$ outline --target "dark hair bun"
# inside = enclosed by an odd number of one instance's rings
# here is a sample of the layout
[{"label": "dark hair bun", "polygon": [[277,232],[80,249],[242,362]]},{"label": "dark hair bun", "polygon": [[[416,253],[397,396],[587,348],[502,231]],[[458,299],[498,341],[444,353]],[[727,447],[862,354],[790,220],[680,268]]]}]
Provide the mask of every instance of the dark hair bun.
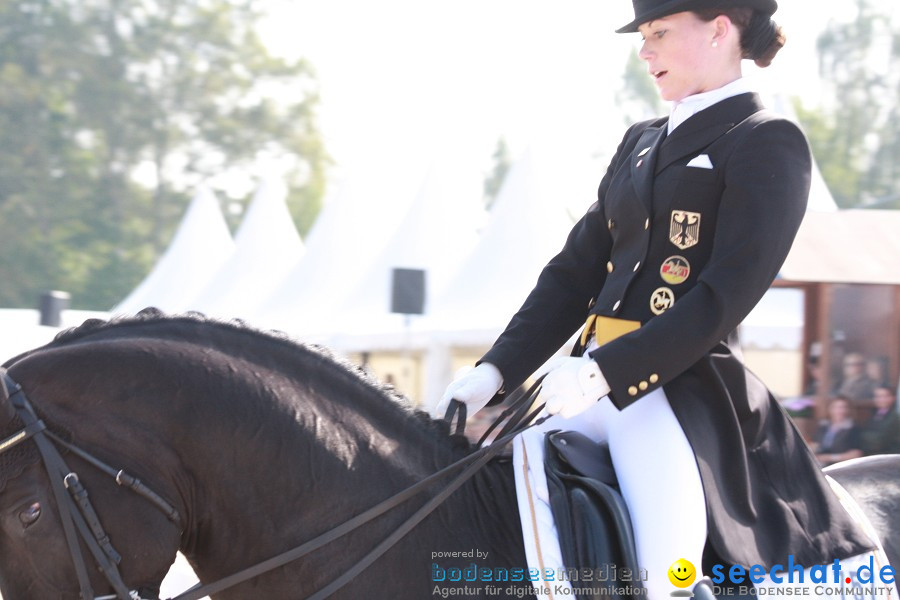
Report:
[{"label": "dark hair bun", "polygon": [[770,65],[777,52],[784,46],[786,39],[781,27],[776,24],[769,15],[759,11],[755,11],[741,36],[741,45],[745,58],[752,59],[759,67],[766,67]]}]

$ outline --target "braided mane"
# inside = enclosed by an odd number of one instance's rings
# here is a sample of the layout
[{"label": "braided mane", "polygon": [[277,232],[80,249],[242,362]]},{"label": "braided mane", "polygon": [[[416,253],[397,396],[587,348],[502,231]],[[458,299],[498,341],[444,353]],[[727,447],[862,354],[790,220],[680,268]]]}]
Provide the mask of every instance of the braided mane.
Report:
[{"label": "braided mane", "polygon": [[336,372],[355,380],[374,393],[374,397],[386,400],[421,427],[425,427],[437,438],[454,437],[455,445],[469,446],[464,436],[450,436],[449,425],[441,420],[433,420],[426,412],[415,409],[411,401],[399,393],[395,388],[380,381],[364,368],[338,356],[324,346],[298,341],[285,332],[274,330],[261,330],[239,319],[223,320],[212,318],[198,312],[190,312],[179,314],[168,314],[151,306],[132,316],[117,316],[107,320],[92,318],[75,327],[62,331],[49,343],[42,347],[27,352],[11,359],[2,366],[7,367],[24,358],[40,351],[87,341],[113,333],[118,334],[131,328],[138,328],[144,335],[155,324],[183,324],[188,327],[201,326],[232,332],[254,338],[264,343],[277,345],[286,350],[308,358],[315,358],[331,366]]}]

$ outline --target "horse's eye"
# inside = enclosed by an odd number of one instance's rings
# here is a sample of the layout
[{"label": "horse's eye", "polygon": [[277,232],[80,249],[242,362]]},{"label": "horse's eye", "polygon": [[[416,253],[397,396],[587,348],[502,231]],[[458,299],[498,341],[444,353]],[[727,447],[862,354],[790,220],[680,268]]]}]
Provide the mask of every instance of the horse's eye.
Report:
[{"label": "horse's eye", "polygon": [[29,526],[35,523],[41,517],[41,505],[39,502],[35,502],[19,513],[19,519],[23,526],[27,528]]}]

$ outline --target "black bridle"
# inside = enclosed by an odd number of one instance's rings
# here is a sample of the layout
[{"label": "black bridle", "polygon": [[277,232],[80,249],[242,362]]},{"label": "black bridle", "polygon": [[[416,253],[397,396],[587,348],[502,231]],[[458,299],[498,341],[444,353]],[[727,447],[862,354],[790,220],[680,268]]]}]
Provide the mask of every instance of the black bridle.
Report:
[{"label": "black bridle", "polygon": [[[68,467],[54,444],[58,444],[114,478],[118,484],[132,490],[151,502],[182,530],[181,517],[173,506],[138,480],[121,470],[117,470],[51,432],[38,417],[19,384],[2,369],[3,382],[9,391],[9,400],[25,427],[0,443],[0,454],[30,438],[36,443],[51,483],[71,558],[76,571],[83,600],[145,600],[138,589],[129,590],[122,580],[117,567],[121,560],[99,520],[77,475]],[[297,547],[212,583],[198,584],[170,600],[196,600],[232,587],[298,559],[345,535],[421,493],[436,482],[458,472],[450,482],[367,554],[338,578],[306,600],[323,600],[345,585],[379,558],[494,457],[517,435],[529,427],[540,424],[544,419],[535,419],[544,406],[531,409],[540,390],[539,379],[531,388],[516,395],[507,408],[484,434],[472,453],[336,527]],[[78,540],[79,533],[105,577],[116,593],[112,595],[95,597],[90,584],[87,566]],[[450,422],[456,412],[458,434],[463,434],[466,417],[465,404],[453,400],[444,419]],[[506,420],[505,424],[489,446],[482,446],[492,432]]]},{"label": "black bridle", "polygon": [[[141,600],[141,590],[129,590],[122,579],[117,566],[121,561],[121,557],[113,546],[101,523],[77,474],[69,468],[56,446],[65,448],[115,479],[117,484],[133,491],[150,501],[181,529],[181,519],[177,509],[138,480],[121,469],[117,470],[51,432],[38,416],[20,386],[3,369],[2,374],[3,384],[9,392],[9,400],[25,427],[0,443],[0,454],[29,439],[35,442],[48,475],[70,554],[79,583],[81,598],[85,600]],[[89,579],[87,566],[79,541],[79,536],[90,552],[98,568],[115,591],[115,595],[95,597]]]}]

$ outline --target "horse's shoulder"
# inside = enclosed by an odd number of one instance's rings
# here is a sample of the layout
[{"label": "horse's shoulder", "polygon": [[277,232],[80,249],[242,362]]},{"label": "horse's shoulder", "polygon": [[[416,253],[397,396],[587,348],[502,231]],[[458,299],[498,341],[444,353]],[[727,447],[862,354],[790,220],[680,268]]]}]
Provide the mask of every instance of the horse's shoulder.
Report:
[{"label": "horse's shoulder", "polygon": [[839,483],[861,504],[884,511],[894,512],[900,515],[900,454],[887,454],[870,456],[844,461],[826,468],[824,472],[835,479]]},{"label": "horse's shoulder", "polygon": [[875,480],[888,482],[893,480],[900,486],[900,454],[885,454],[864,457],[840,462],[825,469],[825,473],[835,478],[843,485]]}]

